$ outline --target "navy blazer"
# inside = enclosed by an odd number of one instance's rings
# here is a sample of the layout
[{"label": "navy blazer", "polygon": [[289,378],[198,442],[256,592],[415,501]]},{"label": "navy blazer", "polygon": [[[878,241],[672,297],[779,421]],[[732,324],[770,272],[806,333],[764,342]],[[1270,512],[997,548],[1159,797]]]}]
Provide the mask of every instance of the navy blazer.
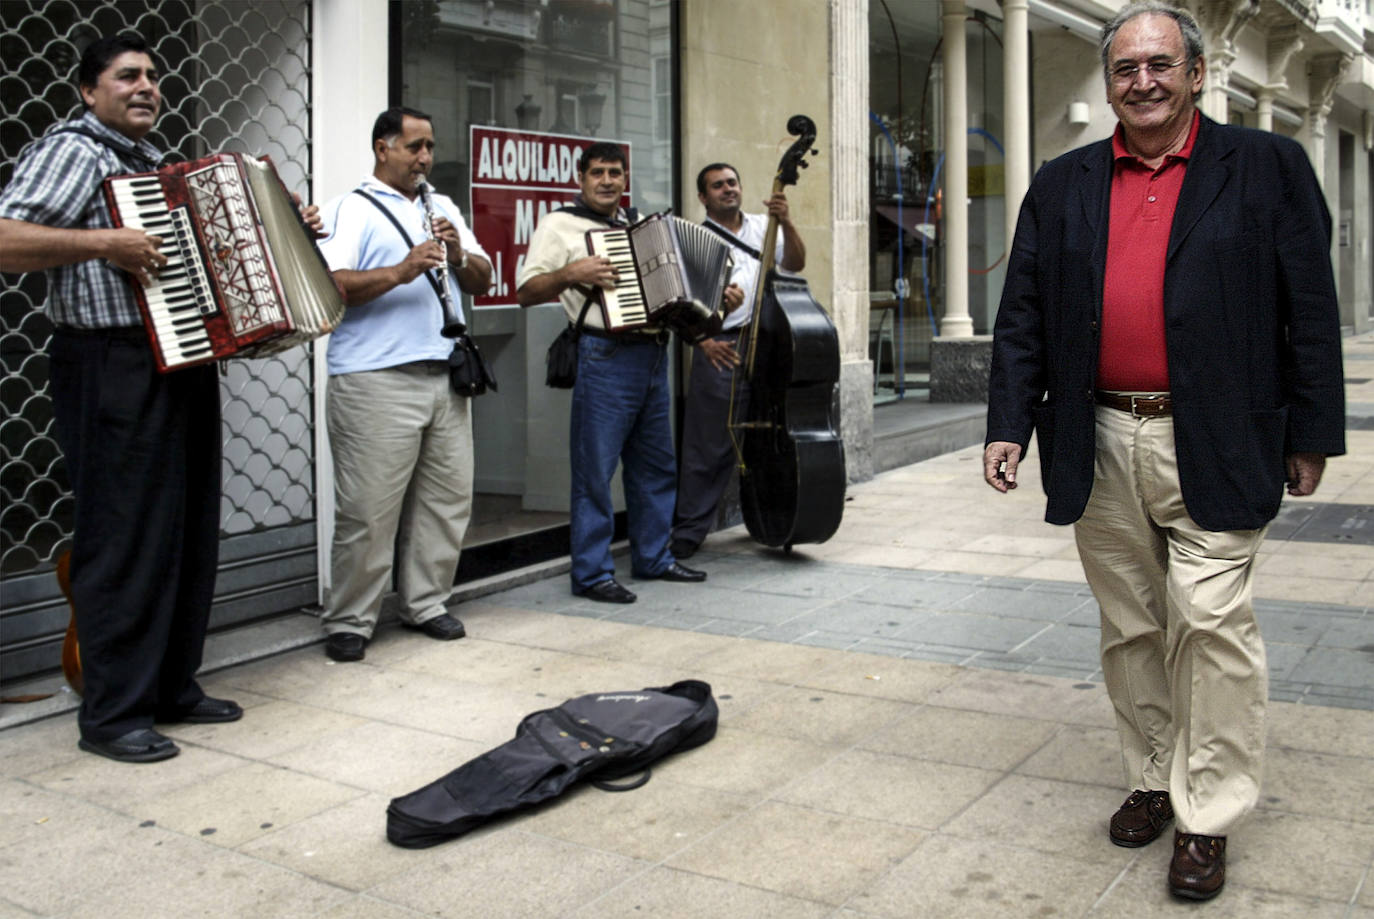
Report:
[{"label": "navy blazer", "polygon": [[[1222,125],[1203,117],[1184,178],[1169,238],[1164,284],[1164,320],[1179,474],[1185,506],[1197,524],[1211,531],[1260,528],[1277,514],[1286,477],[1285,456],[1292,452],[1344,453],[1344,405],[1339,318],[1330,254],[1331,218],[1306,154],[1296,142],[1273,133]],[[1026,447],[1035,430],[1050,523],[1067,524],[1079,519],[1092,489],[1095,451],[1094,398],[1113,168],[1112,142],[1107,139],[1067,153],[1040,168],[1021,208],[996,325],[989,394],[987,442],[1008,441]]]}]

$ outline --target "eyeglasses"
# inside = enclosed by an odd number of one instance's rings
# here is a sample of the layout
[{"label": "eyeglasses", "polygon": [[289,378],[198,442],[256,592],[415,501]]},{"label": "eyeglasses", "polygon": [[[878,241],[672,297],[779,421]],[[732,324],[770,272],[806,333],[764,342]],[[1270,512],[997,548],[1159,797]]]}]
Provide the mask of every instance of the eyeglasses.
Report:
[{"label": "eyeglasses", "polygon": [[[1159,61],[1150,61],[1143,66],[1151,78],[1158,81],[1168,78],[1175,69],[1189,63],[1187,58],[1173,62]],[[1127,84],[1134,83],[1143,67],[1137,63],[1120,64],[1110,71],[1110,76],[1113,81],[1120,84]]]}]

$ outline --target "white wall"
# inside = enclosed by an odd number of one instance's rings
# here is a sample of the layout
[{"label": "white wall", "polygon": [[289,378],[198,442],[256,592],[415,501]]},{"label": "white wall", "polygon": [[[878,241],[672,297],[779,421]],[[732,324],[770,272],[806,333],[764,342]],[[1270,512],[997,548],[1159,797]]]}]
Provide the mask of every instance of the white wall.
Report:
[{"label": "white wall", "polygon": [[[1035,98],[1032,106],[1035,121],[1032,127],[1032,166],[1034,171],[1044,163],[1080,146],[1110,136],[1116,125],[1116,118],[1109,106],[1096,45],[1071,33],[1036,32],[1032,45],[1032,82]],[[1073,126],[1068,123],[1068,104],[1077,101],[1088,102],[1091,120],[1087,126]]]},{"label": "white wall", "polygon": [[[347,191],[373,167],[370,146],[371,127],[378,113],[387,107],[387,46],[388,24],[386,0],[315,0],[312,45],[312,200],[319,204]],[[332,457],[329,452],[325,414],[325,386],[315,386],[315,426],[317,486],[317,552],[321,602],[328,590],[330,577],[329,557],[334,514]],[[316,342],[316,380],[327,379],[325,359],[328,338]]]}]

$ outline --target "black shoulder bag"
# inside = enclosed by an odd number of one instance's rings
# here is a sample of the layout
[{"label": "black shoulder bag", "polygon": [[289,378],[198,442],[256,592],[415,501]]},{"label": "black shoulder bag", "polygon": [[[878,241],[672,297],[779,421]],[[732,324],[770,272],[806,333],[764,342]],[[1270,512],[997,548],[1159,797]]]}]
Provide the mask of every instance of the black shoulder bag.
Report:
[{"label": "black shoulder bag", "polygon": [[591,292],[579,286],[579,290],[584,293],[585,301],[576,324],[569,323],[550,345],[546,357],[546,385],[553,388],[570,389],[574,387],[576,378],[578,359],[578,346],[583,322],[592,302]]},{"label": "black shoulder bag", "polygon": [[[498,391],[497,383],[476,343],[470,336],[463,332],[454,339],[454,346],[448,359],[451,389],[458,395],[473,397],[483,394],[489,388],[493,391]],[[414,248],[414,244],[403,226],[380,202],[361,189],[353,189],[355,193],[369,201],[382,212],[398,231],[408,247]],[[443,301],[438,282],[428,270],[425,275],[438,298]]]}]

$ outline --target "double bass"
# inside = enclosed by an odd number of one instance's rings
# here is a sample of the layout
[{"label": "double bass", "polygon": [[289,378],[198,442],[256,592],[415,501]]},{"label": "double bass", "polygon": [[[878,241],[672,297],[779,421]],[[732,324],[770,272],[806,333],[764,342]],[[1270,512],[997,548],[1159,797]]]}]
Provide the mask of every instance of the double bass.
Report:
[{"label": "double bass", "polygon": [[[770,215],[761,249],[760,280],[754,293],[753,313],[741,344],[742,368],[736,370],[735,387],[742,373],[749,385],[748,411],[744,418],[736,418],[739,401],[732,396],[729,426],[739,461],[741,510],[750,536],[763,545],[790,550],[795,543],[822,543],[836,533],[842,517],[846,482],[844,447],[838,429],[839,343],[835,326],[802,279],[778,275],[774,267],[779,220]],[[787,123],[788,134],[798,137],[781,159],[771,190],[774,196],[796,182],[817,134],[813,120],[804,115],[794,115]]]}]

